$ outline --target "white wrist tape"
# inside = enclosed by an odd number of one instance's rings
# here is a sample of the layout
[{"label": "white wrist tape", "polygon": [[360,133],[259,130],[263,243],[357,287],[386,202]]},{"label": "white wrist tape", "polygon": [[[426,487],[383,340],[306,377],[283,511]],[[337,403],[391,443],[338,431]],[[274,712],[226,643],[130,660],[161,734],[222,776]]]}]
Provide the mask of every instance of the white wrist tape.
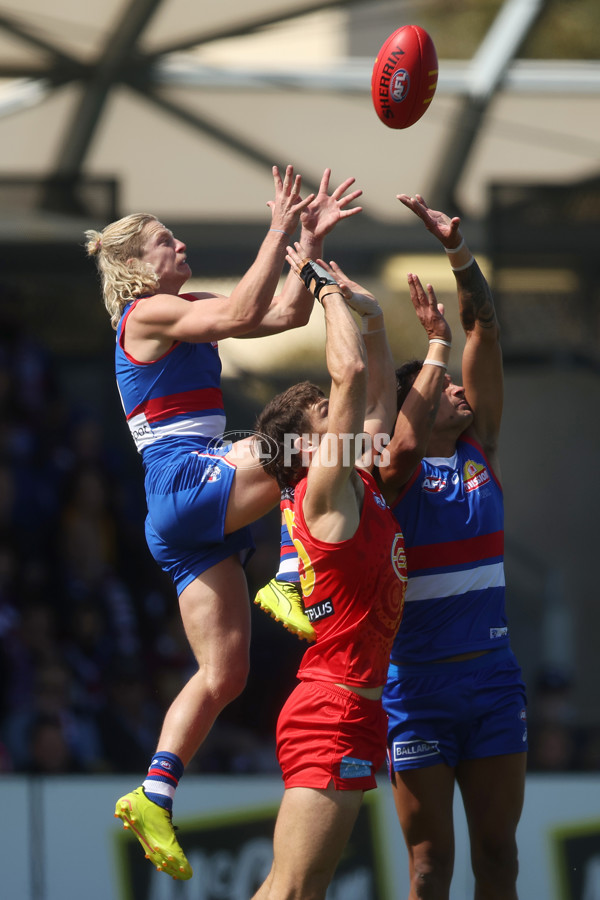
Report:
[{"label": "white wrist tape", "polygon": [[471,256],[469,260],[467,262],[460,266],[455,267],[451,266],[452,271],[455,272],[463,271],[469,267],[473,264],[475,260],[473,256]]},{"label": "white wrist tape", "polygon": [[431,365],[439,367],[444,369],[445,371],[447,368],[447,364],[441,361],[430,359],[426,359],[423,361],[423,365]]},{"label": "white wrist tape", "polygon": [[464,236],[459,244],[459,245],[453,248],[444,248],[447,254],[459,252],[463,247],[465,243]]}]

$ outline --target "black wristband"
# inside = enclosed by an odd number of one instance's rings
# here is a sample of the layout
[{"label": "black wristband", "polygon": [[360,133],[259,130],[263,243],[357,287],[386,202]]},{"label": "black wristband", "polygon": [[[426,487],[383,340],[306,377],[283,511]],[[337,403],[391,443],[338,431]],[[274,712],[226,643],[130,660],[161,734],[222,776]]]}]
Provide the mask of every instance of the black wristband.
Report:
[{"label": "black wristband", "polygon": [[323,288],[327,285],[334,285],[340,289],[335,279],[324,269],[315,262],[308,260],[300,271],[299,275],[304,282],[308,290],[319,300]]}]

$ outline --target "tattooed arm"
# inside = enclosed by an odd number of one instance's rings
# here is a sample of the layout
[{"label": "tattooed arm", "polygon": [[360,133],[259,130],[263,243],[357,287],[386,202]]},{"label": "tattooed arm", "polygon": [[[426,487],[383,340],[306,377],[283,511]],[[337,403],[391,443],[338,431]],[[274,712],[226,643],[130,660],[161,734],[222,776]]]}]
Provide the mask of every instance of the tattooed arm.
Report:
[{"label": "tattooed arm", "polygon": [[473,428],[499,478],[497,450],[503,403],[503,380],[502,355],[499,340],[499,327],[489,286],[460,231],[460,219],[429,208],[421,196],[396,195],[398,199],[424,222],[425,226],[443,245],[456,279],[461,322],[466,335],[466,343],[462,359],[462,379],[466,397],[473,411]]},{"label": "tattooed arm", "polygon": [[[472,427],[483,447],[497,475],[499,471],[497,456],[499,435],[503,404],[503,376],[502,355],[499,339],[499,328],[490,288],[477,263],[473,261],[468,267],[454,273],[456,278],[461,322],[466,335],[466,342],[462,358],[462,379],[466,397],[473,411],[474,417]],[[449,254],[451,265],[454,257]]]}]

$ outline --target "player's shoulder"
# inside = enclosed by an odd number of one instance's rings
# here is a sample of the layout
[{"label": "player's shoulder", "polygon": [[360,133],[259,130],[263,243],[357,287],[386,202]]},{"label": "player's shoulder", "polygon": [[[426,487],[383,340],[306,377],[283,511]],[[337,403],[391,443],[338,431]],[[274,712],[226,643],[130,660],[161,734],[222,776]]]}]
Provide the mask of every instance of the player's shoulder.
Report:
[{"label": "player's shoulder", "polygon": [[185,292],[179,295],[183,299],[190,301],[212,299],[227,299],[227,295],[226,295],[212,291],[194,291],[190,292]]},{"label": "player's shoulder", "polygon": [[498,486],[502,486],[500,467],[500,462],[498,452],[497,443],[486,445],[473,427],[469,427],[459,438],[456,446],[462,450],[462,455],[468,455],[474,451],[480,455],[493,474]]}]

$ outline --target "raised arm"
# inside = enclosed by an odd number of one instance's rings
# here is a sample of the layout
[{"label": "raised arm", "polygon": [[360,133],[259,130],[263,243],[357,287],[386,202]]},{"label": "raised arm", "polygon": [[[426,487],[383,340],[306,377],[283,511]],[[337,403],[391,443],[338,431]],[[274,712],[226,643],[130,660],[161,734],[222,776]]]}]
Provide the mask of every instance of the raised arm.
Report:
[{"label": "raised arm", "polygon": [[[303,208],[300,218],[301,230],[299,242],[308,258],[317,259],[322,256],[325,237],[333,230],[338,223],[361,212],[363,207],[347,207],[363,193],[360,189],[350,190],[356,179],[349,177],[329,193],[331,169],[327,168],[323,173],[318,192],[307,206]],[[243,337],[256,337],[270,335],[305,325],[309,320],[313,306],[313,296],[292,270],[286,280],[281,294],[277,294],[257,329]]]},{"label": "raised arm", "polygon": [[192,294],[200,302],[190,302],[176,295],[158,294],[149,302],[139,303],[130,319],[142,339],[170,341],[198,342],[221,339],[248,333],[258,326],[269,308],[283,268],[288,237],[296,228],[302,211],[315,197],[311,194],[303,200],[300,195],[301,179],[289,165],[283,180],[277,167],[273,167],[275,199],[268,202],[271,212],[271,224],[253,263],[228,297],[208,293]]},{"label": "raised arm", "polygon": [[394,387],[398,388],[396,401],[399,408],[392,438],[387,450],[386,461],[375,471],[387,501],[392,502],[401,488],[408,482],[425,454],[441,398],[447,379],[446,371],[450,354],[452,337],[450,328],[444,317],[444,305],[438,304],[432,285],[428,285],[425,292],[417,275],[411,273],[407,276],[411,301],[428,340],[428,349],[422,366],[417,362],[408,364],[398,370],[401,384],[394,378]]},{"label": "raised arm", "polygon": [[326,421],[318,439],[318,447],[312,456],[308,470],[306,491],[303,508],[307,524],[315,537],[328,541],[344,540],[353,534],[359,522],[359,507],[350,479],[355,467],[355,435],[362,433],[366,403],[367,381],[367,366],[365,346],[357,324],[334,279],[321,269],[326,278],[320,285],[314,267],[303,257],[302,247],[298,243],[295,248],[289,248],[288,259],[294,271],[301,274],[311,291],[321,303],[324,309],[326,329],[326,361],[331,380],[329,401],[323,400],[313,412],[315,428],[319,428],[319,417]]},{"label": "raised arm", "polygon": [[336,280],[348,305],[357,313],[366,350],[368,369],[368,383],[366,409],[363,430],[370,440],[365,449],[364,457],[357,461],[357,465],[372,470],[378,458],[379,452],[386,443],[392,432],[396,416],[396,400],[394,363],[386,332],[383,311],[372,293],[348,277],[334,260],[328,265],[319,259],[318,261]]},{"label": "raised arm", "polygon": [[473,428],[487,453],[492,458],[496,456],[503,404],[503,378],[502,355],[499,340],[499,328],[491,292],[487,282],[465,241],[460,229],[460,219],[456,217],[451,218],[442,212],[430,209],[420,194],[412,198],[401,194],[397,198],[421,219],[427,228],[443,245],[456,280],[461,321],[467,339],[462,360],[462,376],[466,397],[473,411]]}]

